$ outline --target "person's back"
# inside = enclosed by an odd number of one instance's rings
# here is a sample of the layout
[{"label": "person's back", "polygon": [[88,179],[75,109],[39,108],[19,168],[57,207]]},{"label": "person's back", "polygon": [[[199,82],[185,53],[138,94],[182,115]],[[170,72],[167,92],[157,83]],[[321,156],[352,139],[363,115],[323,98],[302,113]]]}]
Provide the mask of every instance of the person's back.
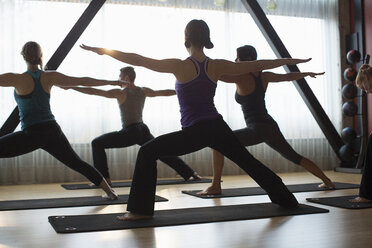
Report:
[{"label": "person's back", "polygon": [[[18,106],[21,125],[22,130],[30,126],[37,124],[55,120],[50,108],[50,94],[45,91],[43,86],[40,81],[40,77],[43,71],[39,70],[35,72],[29,71],[25,72],[32,77],[33,83],[33,88],[31,92],[25,95],[21,95],[14,91],[14,96]],[[29,78],[26,78],[26,84],[29,85]]]},{"label": "person's back", "polygon": [[143,122],[142,115],[146,97],[144,92],[142,88],[140,87],[135,86],[133,87],[127,87],[123,89],[123,93],[125,93],[126,97],[123,103],[119,104],[119,106],[123,128],[130,126],[130,125]]},{"label": "person's back", "polygon": [[[237,90],[235,94],[235,98],[236,102],[240,104],[243,112],[246,124],[253,123],[259,123],[271,121],[272,119],[267,110],[265,100],[265,89],[262,83],[262,72],[255,74],[251,73],[244,76],[242,80],[236,83]],[[247,92],[247,89],[242,89],[245,85],[249,85],[250,88]]]},{"label": "person's back", "polygon": [[[253,73],[249,73],[236,77],[235,83],[237,88],[236,92],[235,97],[236,102],[240,104],[243,112],[245,121],[247,125],[250,123],[257,123],[268,122],[272,119],[268,112],[266,108],[265,100],[265,96],[267,84],[264,85],[264,83],[262,79],[264,72],[260,71]],[[247,45],[237,48],[237,55],[236,62],[249,61],[253,61],[257,60],[257,53],[255,47],[248,45]]]},{"label": "person's back", "polygon": [[68,81],[66,79],[62,80],[63,75],[54,71],[50,71],[48,72],[39,69],[35,70],[28,70],[21,74],[13,74],[15,75],[14,79],[15,83],[14,88],[15,86],[15,92],[19,95],[29,95],[34,91],[35,87],[35,79],[39,81],[38,83],[41,87],[41,88],[46,94],[50,94],[51,87],[61,81]]},{"label": "person's back", "polygon": [[221,117],[218,113],[215,107],[213,99],[215,95],[217,84],[208,77],[206,69],[208,64],[209,58],[205,57],[201,62],[196,59],[192,57],[188,57],[194,64],[198,74],[195,78],[188,82],[180,83],[177,80],[175,87],[177,94],[180,107],[181,117],[181,124],[183,128],[191,126],[198,122],[203,120],[216,118]]}]

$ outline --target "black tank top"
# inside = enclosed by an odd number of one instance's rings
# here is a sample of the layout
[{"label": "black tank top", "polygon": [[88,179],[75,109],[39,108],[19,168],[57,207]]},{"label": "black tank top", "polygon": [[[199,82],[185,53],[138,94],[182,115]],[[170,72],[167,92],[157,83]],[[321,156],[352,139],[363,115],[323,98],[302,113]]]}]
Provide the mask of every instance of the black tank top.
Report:
[{"label": "black tank top", "polygon": [[269,122],[273,121],[272,117],[268,114],[265,103],[265,91],[262,82],[261,77],[261,73],[260,71],[257,77],[252,73],[250,73],[254,79],[255,83],[255,89],[251,94],[242,96],[235,92],[235,98],[236,102],[240,104],[243,112],[246,124],[254,122]]}]

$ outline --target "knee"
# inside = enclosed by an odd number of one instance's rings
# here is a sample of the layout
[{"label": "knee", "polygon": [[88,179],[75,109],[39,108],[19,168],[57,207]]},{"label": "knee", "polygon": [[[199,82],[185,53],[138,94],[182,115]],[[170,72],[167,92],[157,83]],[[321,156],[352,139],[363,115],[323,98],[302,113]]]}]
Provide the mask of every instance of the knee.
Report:
[{"label": "knee", "polygon": [[102,142],[101,144],[100,139],[96,138],[97,139],[94,139],[91,143],[92,148],[95,149],[103,147],[102,146]]},{"label": "knee", "polygon": [[299,155],[295,157],[296,158],[291,159],[293,163],[297,164],[295,165],[303,166],[304,163],[307,163],[305,162],[309,160],[307,159],[306,158]]},{"label": "knee", "polygon": [[302,166],[306,159],[307,158],[305,158],[293,150],[292,151],[280,152],[279,153],[286,159],[297,165]]},{"label": "knee", "polygon": [[146,144],[142,146],[141,146],[138,153],[138,156],[142,156],[149,157],[151,156],[153,152],[151,147]]},{"label": "knee", "polygon": [[152,146],[151,143],[147,143],[144,145],[140,147],[138,154],[138,158],[140,158],[148,160],[157,160],[158,158],[157,153],[155,147]]}]

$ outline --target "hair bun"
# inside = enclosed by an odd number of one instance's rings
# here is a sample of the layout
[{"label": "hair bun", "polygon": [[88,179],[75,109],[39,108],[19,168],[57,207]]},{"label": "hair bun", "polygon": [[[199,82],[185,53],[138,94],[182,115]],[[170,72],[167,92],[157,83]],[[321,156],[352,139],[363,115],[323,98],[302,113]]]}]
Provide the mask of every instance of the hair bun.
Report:
[{"label": "hair bun", "polygon": [[210,49],[211,49],[215,46],[214,45],[210,40],[209,38],[205,45],[205,48]]}]

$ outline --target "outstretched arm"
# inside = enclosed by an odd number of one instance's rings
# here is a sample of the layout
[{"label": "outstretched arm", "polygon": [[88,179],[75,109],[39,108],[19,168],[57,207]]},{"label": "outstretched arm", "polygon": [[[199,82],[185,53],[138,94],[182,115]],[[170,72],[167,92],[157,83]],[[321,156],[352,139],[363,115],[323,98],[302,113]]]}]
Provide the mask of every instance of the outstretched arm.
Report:
[{"label": "outstretched arm", "polygon": [[100,96],[108,98],[119,98],[119,97],[122,93],[123,92],[119,89],[114,89],[106,91],[104,90],[100,90],[95,88],[79,87],[61,87],[64,89],[72,89],[74,90],[85,94],[94,95]]},{"label": "outstretched arm", "polygon": [[15,87],[19,78],[19,74],[11,73],[0,74],[0,86],[3,87]]},{"label": "outstretched arm", "polygon": [[155,91],[149,88],[144,87],[142,88],[146,96],[146,97],[150,97],[165,96],[171,96],[176,95],[176,94],[175,90],[168,89],[166,90],[159,90]]},{"label": "outstretched arm", "polygon": [[124,83],[121,81],[101,80],[88,77],[71,77],[58,72],[47,72],[49,77],[50,77],[50,84],[53,85],[64,87],[79,86],[96,86],[113,85],[118,86],[116,85],[121,85]]},{"label": "outstretched arm", "polygon": [[285,65],[293,65],[301,63],[307,62],[312,59],[300,59],[284,58],[286,59],[266,60],[245,61],[237,63],[225,60],[215,60],[216,64],[216,70],[219,75],[216,75],[219,80],[222,75],[238,75],[245,74],[251,72],[255,72],[278,67]]},{"label": "outstretched arm", "polygon": [[241,76],[242,75],[222,75],[219,80],[220,80],[226,83],[234,83],[238,81],[239,81],[239,80]]},{"label": "outstretched arm", "polygon": [[324,73],[325,72],[320,73],[306,72],[298,72],[283,74],[278,74],[270,72],[263,72],[262,75],[262,80],[266,82],[273,82],[292,81],[296,80],[309,76],[315,78],[317,77],[315,76],[323,75]]},{"label": "outstretched arm", "polygon": [[107,55],[120,61],[132,65],[137,66],[141,66],[154,71],[166,73],[171,73],[175,74],[180,65],[181,61],[180,59],[166,59],[160,60],[149,58],[133,53],[127,53],[119,51],[102,48],[94,47],[87,46],[83,44],[80,47],[86,50],[94,52],[100,55]]}]

